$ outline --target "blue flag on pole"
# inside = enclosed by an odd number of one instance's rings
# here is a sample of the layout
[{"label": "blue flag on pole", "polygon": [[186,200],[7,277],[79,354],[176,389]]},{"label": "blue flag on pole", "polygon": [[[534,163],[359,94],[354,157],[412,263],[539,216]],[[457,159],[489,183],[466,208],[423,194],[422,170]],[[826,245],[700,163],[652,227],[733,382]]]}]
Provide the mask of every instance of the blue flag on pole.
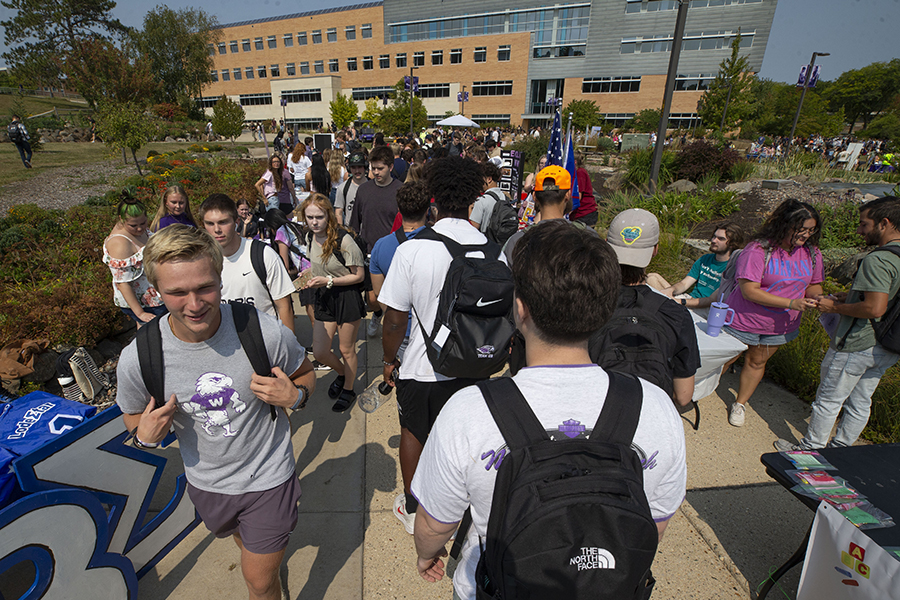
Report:
[{"label": "blue flag on pole", "polygon": [[547,166],[552,165],[563,166],[562,140],[561,125],[561,119],[559,111],[557,109],[555,116],[549,145],[547,155]]},{"label": "blue flag on pole", "polygon": [[580,197],[576,172],[576,168],[573,147],[573,137],[570,129],[567,136],[565,168],[569,173],[571,178],[571,197],[573,205],[573,212],[580,206]]}]

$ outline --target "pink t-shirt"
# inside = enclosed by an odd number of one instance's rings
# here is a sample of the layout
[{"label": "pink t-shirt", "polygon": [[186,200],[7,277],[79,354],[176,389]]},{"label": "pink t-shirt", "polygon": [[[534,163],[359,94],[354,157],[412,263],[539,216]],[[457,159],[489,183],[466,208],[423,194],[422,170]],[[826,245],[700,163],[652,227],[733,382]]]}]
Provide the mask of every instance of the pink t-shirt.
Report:
[{"label": "pink t-shirt", "polygon": [[293,187],[293,183],[290,172],[285,168],[282,172],[283,179],[280,191],[276,192],[273,174],[268,169],[263,173],[262,177],[265,181],[264,186],[264,193],[267,198],[277,194],[278,202],[284,204],[292,204],[292,200],[290,191]]},{"label": "pink t-shirt", "polygon": [[[811,249],[807,247],[796,248],[791,254],[779,247],[772,248],[768,264],[764,267],[766,250],[755,240],[746,246],[737,259],[736,278],[759,282],[762,290],[779,297],[797,299],[804,297],[808,286],[824,281],[823,260],[818,248]],[[779,335],[794,331],[799,327],[801,311],[763,306],[744,299],[738,286],[725,302],[736,311],[731,327],[740,331],[769,335]]]}]

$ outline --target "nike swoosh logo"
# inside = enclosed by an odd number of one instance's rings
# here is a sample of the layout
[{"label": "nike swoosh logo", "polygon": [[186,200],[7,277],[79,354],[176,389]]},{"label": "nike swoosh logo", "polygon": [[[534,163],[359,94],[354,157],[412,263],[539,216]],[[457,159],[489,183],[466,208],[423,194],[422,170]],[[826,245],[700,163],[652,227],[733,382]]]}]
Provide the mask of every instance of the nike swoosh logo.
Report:
[{"label": "nike swoosh logo", "polygon": [[483,302],[483,298],[479,298],[479,299],[476,303],[477,308],[478,307],[482,307],[497,303],[502,301],[502,299],[492,300],[494,301]]},{"label": "nike swoosh logo", "polygon": [[251,271],[249,272],[243,273],[243,276],[246,276],[250,274],[251,273],[253,272]]}]

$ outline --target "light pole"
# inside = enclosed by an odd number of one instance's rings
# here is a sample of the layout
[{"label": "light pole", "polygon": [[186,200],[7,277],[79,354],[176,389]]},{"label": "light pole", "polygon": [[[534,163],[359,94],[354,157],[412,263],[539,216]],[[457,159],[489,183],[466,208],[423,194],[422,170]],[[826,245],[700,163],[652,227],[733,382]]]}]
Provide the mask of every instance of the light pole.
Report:
[{"label": "light pole", "polygon": [[409,92],[410,129],[410,133],[414,134],[413,123],[413,117],[412,100],[417,86],[413,77],[413,71],[420,67],[415,66],[411,66],[410,69],[409,83],[410,87]]},{"label": "light pole", "polygon": [[792,146],[794,141],[794,135],[801,111],[806,92],[808,88],[817,56],[829,56],[830,53],[813,52],[811,58],[810,62],[807,67],[807,71],[803,83],[803,87],[797,110],[792,125],[790,133],[790,146]]},{"label": "light pole", "polygon": [[467,92],[465,91],[467,86],[462,84],[462,92],[460,92],[458,96],[460,103],[460,115],[464,117],[464,104],[467,100]]}]

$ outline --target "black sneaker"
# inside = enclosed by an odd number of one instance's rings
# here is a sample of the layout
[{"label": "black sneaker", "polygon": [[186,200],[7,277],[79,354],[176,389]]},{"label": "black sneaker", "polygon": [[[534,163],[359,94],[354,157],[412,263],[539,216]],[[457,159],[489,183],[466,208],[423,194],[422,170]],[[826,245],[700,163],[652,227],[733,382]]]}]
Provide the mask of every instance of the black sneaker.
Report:
[{"label": "black sneaker", "polygon": [[313,358],[312,363],[313,367],[315,371],[326,371],[331,369],[329,366],[325,365],[314,359]]}]

